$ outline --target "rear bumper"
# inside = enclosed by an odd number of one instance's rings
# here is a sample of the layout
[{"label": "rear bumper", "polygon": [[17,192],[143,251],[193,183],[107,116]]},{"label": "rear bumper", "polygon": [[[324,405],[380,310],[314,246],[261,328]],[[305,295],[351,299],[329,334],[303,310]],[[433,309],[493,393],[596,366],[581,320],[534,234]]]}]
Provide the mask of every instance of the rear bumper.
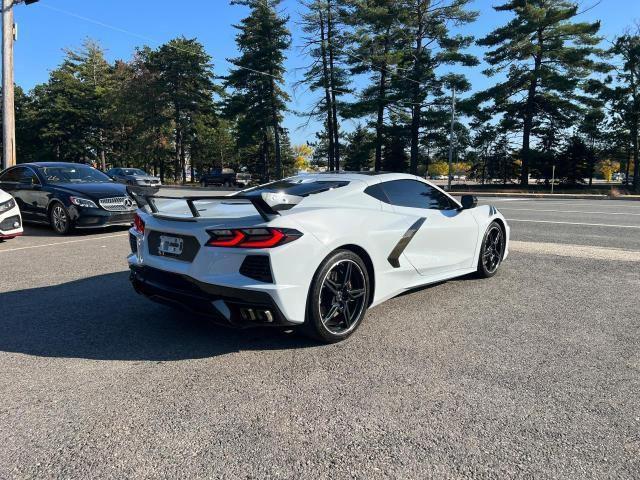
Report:
[{"label": "rear bumper", "polygon": [[169,272],[146,266],[130,265],[130,280],[136,292],[143,295],[156,302],[175,307],[200,315],[205,316],[220,324],[241,328],[264,326],[291,326],[295,324],[286,319],[270,295],[265,292],[207,284],[185,275]]}]

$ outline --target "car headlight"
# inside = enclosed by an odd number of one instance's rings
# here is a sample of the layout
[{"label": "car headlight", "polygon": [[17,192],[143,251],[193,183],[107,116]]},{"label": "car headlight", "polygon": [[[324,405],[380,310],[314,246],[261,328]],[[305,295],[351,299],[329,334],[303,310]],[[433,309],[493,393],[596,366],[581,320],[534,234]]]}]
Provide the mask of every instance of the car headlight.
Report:
[{"label": "car headlight", "polygon": [[12,198],[7,201],[0,203],[0,213],[3,213],[12,209],[16,206],[16,201]]},{"label": "car headlight", "polygon": [[96,204],[91,200],[72,196],[70,199],[71,203],[77,206],[87,208],[98,208]]}]

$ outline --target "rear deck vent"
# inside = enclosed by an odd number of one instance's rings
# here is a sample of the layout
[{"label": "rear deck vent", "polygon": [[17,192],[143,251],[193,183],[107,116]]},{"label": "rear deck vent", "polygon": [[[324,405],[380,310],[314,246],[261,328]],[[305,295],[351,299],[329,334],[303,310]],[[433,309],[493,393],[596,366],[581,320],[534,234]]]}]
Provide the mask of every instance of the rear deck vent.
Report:
[{"label": "rear deck vent", "polygon": [[137,240],[136,236],[131,233],[129,233],[129,240],[131,252],[134,254],[136,254],[138,250],[137,244]]},{"label": "rear deck vent", "polygon": [[270,266],[269,257],[262,255],[248,255],[244,260],[240,268],[240,273],[245,276],[266,283],[273,283],[273,279]]}]

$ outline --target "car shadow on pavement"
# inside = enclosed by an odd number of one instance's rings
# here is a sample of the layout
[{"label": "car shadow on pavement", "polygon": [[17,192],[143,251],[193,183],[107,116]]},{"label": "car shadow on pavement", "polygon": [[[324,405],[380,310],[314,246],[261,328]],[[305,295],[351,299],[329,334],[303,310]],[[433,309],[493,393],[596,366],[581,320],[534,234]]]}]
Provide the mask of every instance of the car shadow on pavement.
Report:
[{"label": "car shadow on pavement", "polygon": [[238,330],[217,326],[204,319],[156,304],[134,293],[128,281],[128,272],[117,272],[52,286],[0,293],[0,351],[20,353],[37,356],[107,360],[139,360],[170,361],[210,357],[245,350],[269,350],[312,347],[319,344],[297,334],[285,332],[281,329],[262,328],[245,330]]}]

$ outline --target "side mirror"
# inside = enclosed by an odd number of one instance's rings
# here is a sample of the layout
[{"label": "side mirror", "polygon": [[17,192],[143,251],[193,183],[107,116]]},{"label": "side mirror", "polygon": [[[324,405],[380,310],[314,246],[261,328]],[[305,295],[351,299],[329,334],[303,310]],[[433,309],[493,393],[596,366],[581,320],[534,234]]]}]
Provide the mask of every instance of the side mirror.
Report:
[{"label": "side mirror", "polygon": [[478,203],[478,198],[472,195],[463,195],[461,198],[462,209],[466,210],[467,209],[471,209],[476,207]]}]

